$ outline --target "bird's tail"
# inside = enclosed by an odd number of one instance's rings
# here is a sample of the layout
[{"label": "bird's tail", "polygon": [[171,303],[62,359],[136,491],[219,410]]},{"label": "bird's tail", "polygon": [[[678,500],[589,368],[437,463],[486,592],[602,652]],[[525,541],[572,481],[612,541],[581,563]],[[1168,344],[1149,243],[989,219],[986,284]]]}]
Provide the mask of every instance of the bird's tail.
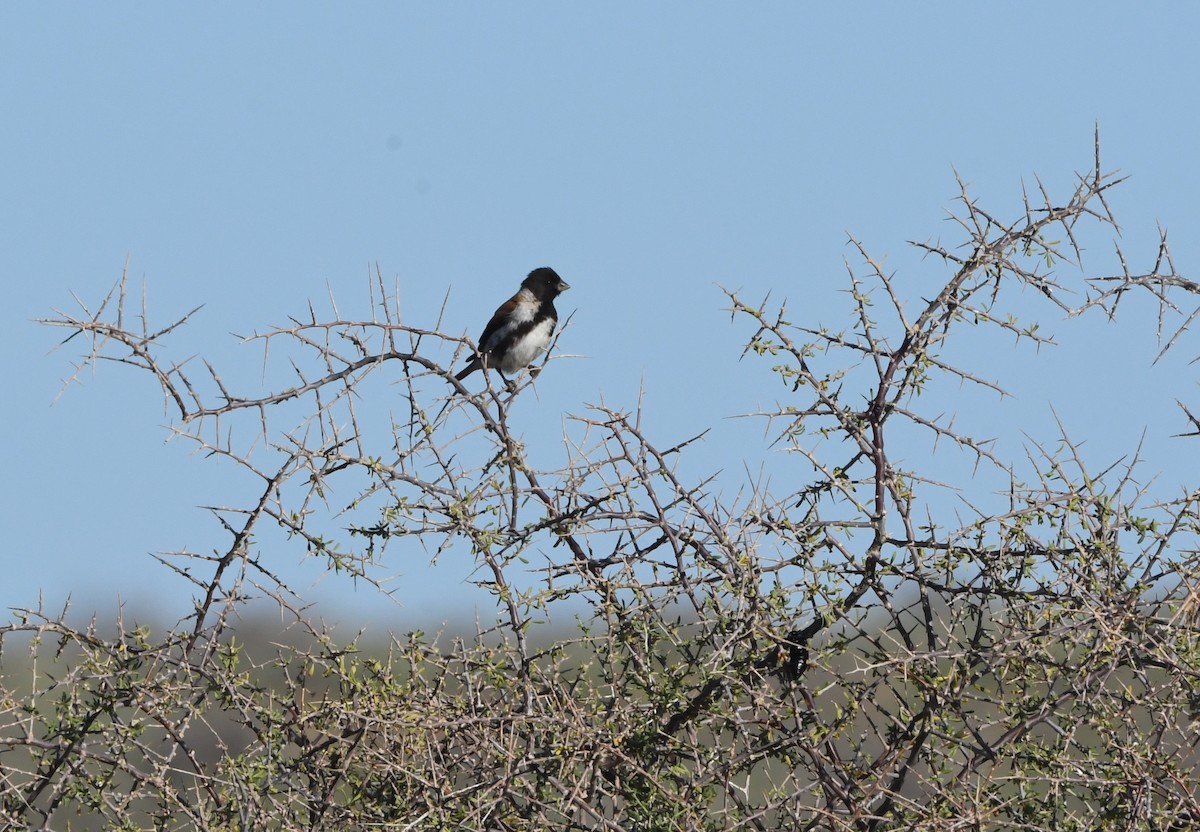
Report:
[{"label": "bird's tail", "polygon": [[455,378],[460,381],[463,380],[482,366],[480,362],[477,358],[472,360],[465,368],[455,375]]}]

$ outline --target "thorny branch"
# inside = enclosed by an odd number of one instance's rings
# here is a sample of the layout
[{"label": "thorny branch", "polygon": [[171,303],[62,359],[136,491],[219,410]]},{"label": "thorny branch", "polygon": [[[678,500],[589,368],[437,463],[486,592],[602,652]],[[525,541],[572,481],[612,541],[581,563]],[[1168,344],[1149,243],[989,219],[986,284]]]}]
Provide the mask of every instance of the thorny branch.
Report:
[{"label": "thorny branch", "polygon": [[[0,826],[59,829],[77,812],[113,828],[724,829],[1186,828],[1200,822],[1195,724],[1200,698],[1200,589],[1196,484],[1173,496],[1141,477],[1142,455],[1098,469],[1067,434],[1029,443],[1028,459],[1010,459],[920,396],[937,377],[1001,393],[1004,385],[963,364],[955,335],[982,326],[1040,346],[1053,343],[1014,315],[1022,288],[1033,289],[1043,316],[1116,315],[1134,292],[1157,303],[1163,352],[1181,343],[1197,313],[1198,285],[1177,273],[1162,232],[1152,269],[1139,274],[1116,248],[1116,269],[1096,276],[1082,260],[1097,234],[1118,231],[1107,195],[1122,179],[1101,170],[1098,139],[1093,165],[1060,200],[1038,180],[1011,221],[978,205],[960,178],[955,242],[915,242],[940,280],[932,298],[920,298],[854,239],[846,274],[854,314],[841,332],[790,321],[785,309],[727,294],[736,321],[752,324],[745,352],[770,359],[784,397],[762,413],[775,449],[793,453],[783,487],[752,477],[731,490],[728,476],[692,473],[705,436],[655,442],[634,412],[596,405],[566,418],[559,466],[536,466],[510,408],[533,380],[472,392],[448,371],[471,346],[434,325],[411,326],[377,273],[367,316],[309,315],[244,339],[263,348],[263,390],[208,363],[170,360],[167,341],[197,310],[162,328],[131,312],[124,278],[98,308],[48,319],[87,345],[71,379],[105,361],[149,372],[173,412],[172,433],[252,479],[254,499],[212,509],[229,541],[210,556],[178,551],[159,560],[195,586],[195,609],[164,634],[119,622],[112,633],[34,608],[0,630],[7,673],[18,638],[29,637],[28,680],[4,680],[0,725]],[[469,635],[392,634],[389,644],[338,641],[280,576],[292,540],[338,575],[380,587],[382,563],[418,556],[470,559],[497,612]],[[914,434],[963,449],[975,463],[972,476],[1005,482],[1007,509],[988,509],[966,483],[944,483],[900,463]],[[270,638],[249,638],[236,613],[266,596],[288,624]],[[386,418],[383,394],[404,413]],[[1181,401],[1192,436],[1198,423]],[[961,502],[946,509],[948,486]]]}]

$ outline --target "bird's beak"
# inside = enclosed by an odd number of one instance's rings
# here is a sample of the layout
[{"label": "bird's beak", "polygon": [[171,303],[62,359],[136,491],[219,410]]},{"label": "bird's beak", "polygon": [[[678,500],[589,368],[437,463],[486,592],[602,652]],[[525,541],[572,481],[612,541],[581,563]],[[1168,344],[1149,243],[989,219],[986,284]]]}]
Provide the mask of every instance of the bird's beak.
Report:
[{"label": "bird's beak", "polygon": [[570,285],[564,281],[560,280],[556,287],[558,292],[563,292],[570,289]]}]

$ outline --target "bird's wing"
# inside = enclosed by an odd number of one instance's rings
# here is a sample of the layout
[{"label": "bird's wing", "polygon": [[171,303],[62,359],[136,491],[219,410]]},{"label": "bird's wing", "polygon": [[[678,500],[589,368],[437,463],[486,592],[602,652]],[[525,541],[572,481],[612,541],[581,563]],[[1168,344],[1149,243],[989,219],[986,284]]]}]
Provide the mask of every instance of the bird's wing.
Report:
[{"label": "bird's wing", "polygon": [[478,346],[481,353],[487,353],[490,349],[489,341],[506,325],[512,322],[514,314],[521,302],[521,297],[519,292],[508,300],[498,308],[486,326],[478,342]]}]

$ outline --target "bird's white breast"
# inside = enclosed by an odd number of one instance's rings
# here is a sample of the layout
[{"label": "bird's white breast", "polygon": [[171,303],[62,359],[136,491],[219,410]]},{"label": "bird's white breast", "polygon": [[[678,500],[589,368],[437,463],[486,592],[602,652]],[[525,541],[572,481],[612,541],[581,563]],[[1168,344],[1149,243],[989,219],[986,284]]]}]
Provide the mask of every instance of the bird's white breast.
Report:
[{"label": "bird's white breast", "polygon": [[[556,323],[553,319],[548,318],[540,322],[525,335],[515,341],[505,355],[504,360],[499,365],[499,369],[506,374],[512,374],[527,366],[543,352],[550,342]],[[532,315],[528,315],[522,321],[527,322]]]}]

